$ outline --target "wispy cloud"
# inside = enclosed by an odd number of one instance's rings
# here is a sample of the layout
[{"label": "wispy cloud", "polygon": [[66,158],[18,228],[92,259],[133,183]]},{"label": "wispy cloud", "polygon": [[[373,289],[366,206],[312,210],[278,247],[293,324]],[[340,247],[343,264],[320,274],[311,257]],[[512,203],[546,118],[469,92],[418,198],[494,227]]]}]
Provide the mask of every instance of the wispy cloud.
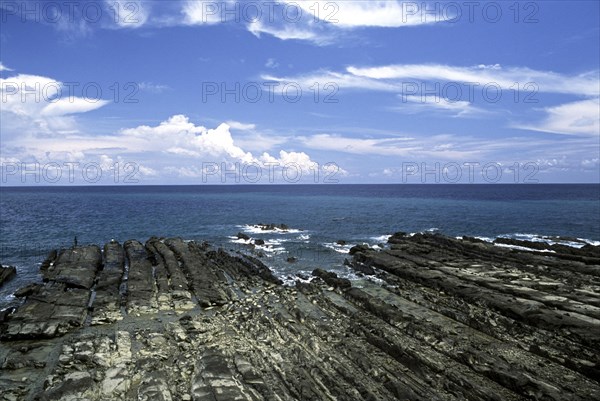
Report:
[{"label": "wispy cloud", "polygon": [[523,86],[529,83],[536,85],[530,91],[536,90],[540,92],[570,94],[590,96],[598,96],[599,80],[598,70],[574,75],[568,75],[547,71],[534,70],[527,67],[503,67],[497,64],[493,65],[478,65],[469,67],[453,66],[438,64],[398,64],[375,67],[348,67],[346,72],[352,75],[380,81],[380,80],[396,82],[407,80],[412,80],[446,82],[456,82],[482,85],[495,84],[507,90],[515,87],[515,83]]},{"label": "wispy cloud", "polygon": [[483,109],[473,106],[472,102],[464,101],[451,101],[445,98],[438,96],[424,96],[409,95],[405,96],[399,96],[402,100],[401,105],[392,107],[392,110],[410,114],[422,112],[441,111],[452,115],[455,117],[470,117],[487,115],[489,112]]},{"label": "wispy cloud", "polygon": [[[438,23],[454,17],[441,12],[439,7],[435,8],[426,2],[400,1],[391,0],[389,1],[340,1],[336,2],[326,1],[286,1],[286,3],[299,5],[305,13],[320,21],[336,27],[347,29],[366,27],[382,27],[393,28]],[[425,7],[432,11],[424,12]]]},{"label": "wispy cloud", "polygon": [[277,68],[279,67],[279,63],[273,58],[269,58],[265,64],[265,67],[270,68]]},{"label": "wispy cloud", "polygon": [[13,71],[13,70],[4,65],[0,60],[0,72],[5,71]]},{"label": "wispy cloud", "polygon": [[153,2],[138,0],[105,0],[106,6],[112,12],[116,26],[120,28],[133,29],[139,28],[145,25],[148,21],[150,13],[150,7]]},{"label": "wispy cloud", "polygon": [[247,25],[248,31],[258,38],[261,38],[261,34],[267,34],[275,37],[281,40],[299,40],[312,42],[318,45],[326,45],[332,43],[333,39],[330,35],[323,33],[319,33],[312,29],[306,27],[293,24],[281,24],[277,25],[273,24],[266,24],[259,20],[255,20]]},{"label": "wispy cloud", "polygon": [[171,89],[168,85],[157,84],[150,82],[140,82],[142,83],[138,83],[137,88],[141,91],[143,91],[155,94],[159,94]]},{"label": "wispy cloud", "polygon": [[221,22],[225,22],[225,18],[221,8],[233,3],[232,1],[227,1],[217,2],[209,0],[187,0],[182,2],[182,6],[181,11],[184,17],[179,23],[186,25],[213,25]]},{"label": "wispy cloud", "polygon": [[524,90],[525,94],[538,92],[568,94],[587,96],[598,96],[599,86],[598,70],[581,74],[569,75],[546,71],[535,70],[525,67],[502,67],[498,65],[479,65],[467,67],[436,64],[396,64],[391,65],[372,67],[363,67],[349,66],[342,72],[325,70],[307,74],[289,77],[279,77],[268,75],[262,76],[266,79],[282,82],[297,82],[309,86],[317,82],[325,83],[332,82],[338,84],[340,89],[356,89],[378,91],[388,91],[404,93],[411,91],[406,95],[414,95],[422,89],[419,85],[422,82],[445,83],[454,83],[481,88],[486,85],[496,85],[503,90],[515,89],[517,83],[522,89],[528,84],[532,84]]},{"label": "wispy cloud", "polygon": [[532,124],[514,124],[515,128],[569,135],[585,135],[600,136],[600,99],[596,98],[562,104],[557,106],[545,108],[546,117],[542,121]]},{"label": "wispy cloud", "polygon": [[77,131],[77,125],[75,120],[71,115],[95,110],[106,105],[108,101],[101,99],[89,99],[76,96],[61,82],[48,77],[33,75],[19,74],[5,78],[0,78],[1,111],[3,127],[13,127],[13,129],[3,129],[3,136],[10,135],[11,132],[16,133],[19,129],[21,134],[34,133],[50,135]]},{"label": "wispy cloud", "polygon": [[435,157],[443,159],[465,159],[471,157],[480,157],[484,153],[480,150],[475,148],[467,148],[448,142],[449,137],[445,136],[431,137],[425,139],[405,138],[365,138],[351,137],[335,134],[318,134],[299,138],[307,148],[333,151],[345,153],[364,155],[392,156],[411,157]]}]

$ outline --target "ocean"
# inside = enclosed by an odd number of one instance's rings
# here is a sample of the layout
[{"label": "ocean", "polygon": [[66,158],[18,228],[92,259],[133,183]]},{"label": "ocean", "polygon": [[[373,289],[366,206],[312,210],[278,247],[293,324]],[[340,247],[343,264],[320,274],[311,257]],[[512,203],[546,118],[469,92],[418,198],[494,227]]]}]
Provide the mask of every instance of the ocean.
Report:
[{"label": "ocean", "polygon": [[[0,288],[0,309],[16,301],[11,292],[39,277],[38,268],[50,250],[72,246],[75,236],[79,244],[96,244],[100,246],[112,239],[122,242],[128,239],[144,241],[153,236],[205,241],[232,251],[259,254],[262,261],[287,282],[293,282],[296,274],[309,274],[316,267],[330,269],[352,279],[353,274],[343,263],[351,246],[359,243],[384,244],[390,234],[398,231],[411,232],[433,231],[453,236],[469,235],[489,239],[501,236],[523,239],[551,241],[547,237],[576,237],[596,245],[600,244],[600,184],[475,185],[283,185],[249,186],[126,186],[98,187],[0,187],[0,262],[17,267],[17,277]],[[241,232],[255,239],[264,239],[265,245],[251,249],[247,242],[236,237]],[[255,224],[284,224],[290,228],[286,230],[263,231]],[[561,242],[577,246],[582,244],[566,240]]]}]

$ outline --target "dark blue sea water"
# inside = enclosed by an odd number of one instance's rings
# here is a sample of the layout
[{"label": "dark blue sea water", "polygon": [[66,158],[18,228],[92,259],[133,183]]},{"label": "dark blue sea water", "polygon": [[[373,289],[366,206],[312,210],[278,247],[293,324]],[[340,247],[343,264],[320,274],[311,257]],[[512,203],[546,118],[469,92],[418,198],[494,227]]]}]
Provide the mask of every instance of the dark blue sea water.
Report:
[{"label": "dark blue sea water", "polygon": [[[19,277],[0,289],[0,307],[10,301],[10,294],[23,283],[37,278],[38,266],[51,249],[71,246],[76,235],[80,244],[91,243],[101,245],[113,238],[121,242],[131,238],[144,241],[153,236],[178,236],[186,239],[203,240],[234,250],[249,251],[248,246],[231,238],[241,231],[267,241],[262,260],[284,277],[300,271],[308,272],[319,266],[350,274],[342,264],[350,245],[365,242],[373,244],[385,242],[385,236],[397,231],[414,232],[434,230],[453,236],[467,235],[484,237],[511,236],[530,238],[537,236],[568,236],[600,241],[600,185],[535,185],[326,185],[254,186],[54,187],[0,188],[0,262],[17,266]],[[258,223],[284,223],[294,229],[287,232],[261,232],[249,226]],[[347,240],[348,246],[336,245],[337,240]],[[297,263],[287,263],[287,257],[297,257]]]}]

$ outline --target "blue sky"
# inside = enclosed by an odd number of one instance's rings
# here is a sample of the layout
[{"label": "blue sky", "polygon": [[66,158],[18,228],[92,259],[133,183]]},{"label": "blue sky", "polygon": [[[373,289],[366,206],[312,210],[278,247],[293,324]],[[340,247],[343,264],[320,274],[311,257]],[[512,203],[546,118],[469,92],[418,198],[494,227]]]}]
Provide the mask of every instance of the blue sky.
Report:
[{"label": "blue sky", "polygon": [[1,143],[2,184],[170,184],[300,182],[380,183],[425,182],[600,182],[600,132],[600,1],[479,2],[323,1],[96,1],[1,1],[0,39]]}]

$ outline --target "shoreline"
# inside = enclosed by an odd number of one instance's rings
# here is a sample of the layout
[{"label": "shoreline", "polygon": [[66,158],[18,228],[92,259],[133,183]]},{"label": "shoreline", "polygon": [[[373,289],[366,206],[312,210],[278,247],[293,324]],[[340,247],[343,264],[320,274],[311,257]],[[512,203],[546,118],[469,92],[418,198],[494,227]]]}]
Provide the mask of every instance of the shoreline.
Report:
[{"label": "shoreline", "polygon": [[528,245],[535,251],[501,247],[469,236],[459,239],[433,233],[394,234],[384,250],[362,245],[352,246],[347,266],[366,279],[351,281],[321,269],[314,269],[312,280],[298,279],[295,286],[284,286],[262,262],[254,257],[212,249],[208,244],[174,239],[106,243],[103,253],[98,246],[80,246],[53,253],[42,265],[43,284],[34,284],[19,291],[26,302],[13,313],[0,315],[0,385],[4,399],[156,399],[160,400],[271,399],[428,399],[517,400],[534,398],[580,400],[600,398],[600,246],[585,245],[578,249],[555,244],[546,249],[538,242],[513,240],[512,246]]}]

